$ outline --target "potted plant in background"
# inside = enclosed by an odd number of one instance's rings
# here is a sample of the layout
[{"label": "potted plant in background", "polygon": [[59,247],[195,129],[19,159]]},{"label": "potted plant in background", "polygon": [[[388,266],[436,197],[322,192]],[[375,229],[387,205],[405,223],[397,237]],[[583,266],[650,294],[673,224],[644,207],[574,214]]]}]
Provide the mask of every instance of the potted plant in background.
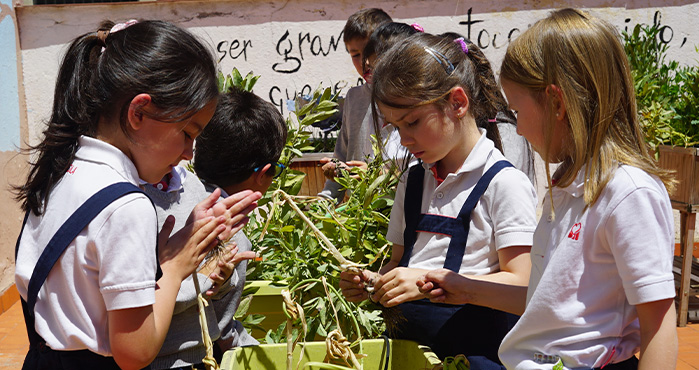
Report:
[{"label": "potted plant in background", "polygon": [[[699,69],[697,65],[682,66],[676,61],[667,61],[666,56],[669,46],[661,41],[659,35],[661,28],[657,22],[651,25],[636,25],[631,33],[624,33],[625,49],[629,59],[635,86],[640,122],[646,136],[646,140],[653,151],[661,167],[675,172],[677,183],[676,189],[670,196],[674,208],[680,211],[680,256],[692,255],[696,214],[699,209],[699,131]],[[678,325],[683,326],[687,324],[689,298],[699,292],[691,287],[690,278],[692,267],[692,258],[676,258],[675,269],[679,271],[679,284]]]}]

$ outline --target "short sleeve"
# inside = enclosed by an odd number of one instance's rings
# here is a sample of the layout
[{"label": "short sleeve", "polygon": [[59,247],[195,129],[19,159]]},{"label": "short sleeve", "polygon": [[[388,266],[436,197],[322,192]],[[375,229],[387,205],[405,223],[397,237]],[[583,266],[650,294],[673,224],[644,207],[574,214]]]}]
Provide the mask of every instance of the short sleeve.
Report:
[{"label": "short sleeve", "polygon": [[487,193],[489,207],[488,211],[493,225],[496,249],[500,249],[513,246],[531,246],[533,242],[533,235],[536,228],[536,208],[537,198],[535,189],[525,174],[515,168],[506,168],[496,175],[489,186]]},{"label": "short sleeve", "polygon": [[610,214],[607,220],[603,220],[604,233],[618,269],[628,301],[634,305],[675,297],[674,277],[672,270],[674,247],[674,220],[668,196],[656,189],[646,188],[639,188],[622,199]]},{"label": "short sleeve", "polygon": [[128,195],[108,206],[103,212],[110,212],[101,226],[94,241],[98,258],[100,290],[102,293],[107,310],[114,310],[152,305],[155,301],[155,278],[157,266],[157,218],[152,203],[143,195]]},{"label": "short sleeve", "polygon": [[[408,175],[410,171],[408,170],[403,173],[397,186],[393,204],[390,216],[386,239],[393,244],[404,245],[404,240],[403,235],[405,228],[404,210],[405,194]],[[415,165],[421,165],[420,163]]]}]

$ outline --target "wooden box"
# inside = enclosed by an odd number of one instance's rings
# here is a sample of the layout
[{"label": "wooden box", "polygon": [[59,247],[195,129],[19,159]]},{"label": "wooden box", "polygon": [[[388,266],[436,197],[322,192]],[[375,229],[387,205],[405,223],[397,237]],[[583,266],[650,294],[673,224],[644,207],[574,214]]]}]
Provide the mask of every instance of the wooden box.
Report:
[{"label": "wooden box", "polygon": [[673,204],[673,208],[691,210],[692,206],[699,204],[699,148],[686,148],[662,145],[658,147],[659,153],[659,164],[663,168],[675,171],[675,175],[678,183],[674,193],[670,195]]}]

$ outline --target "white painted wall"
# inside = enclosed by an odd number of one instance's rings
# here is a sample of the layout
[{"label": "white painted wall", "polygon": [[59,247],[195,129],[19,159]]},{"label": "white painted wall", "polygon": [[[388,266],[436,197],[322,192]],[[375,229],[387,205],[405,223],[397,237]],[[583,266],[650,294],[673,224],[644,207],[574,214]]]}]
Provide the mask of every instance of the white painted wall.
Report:
[{"label": "white painted wall", "polygon": [[[358,77],[341,42],[341,31],[348,16],[364,7],[381,7],[399,21],[420,23],[427,32],[436,33],[451,31],[462,33],[481,45],[494,66],[498,66],[504,54],[509,36],[514,37],[552,9],[568,6],[567,2],[546,0],[536,2],[511,0],[500,1],[476,0],[465,2],[458,0],[398,0],[369,2],[363,1],[271,0],[183,1],[146,2],[116,5],[106,4],[63,6],[20,7],[16,9],[19,29],[24,86],[29,142],[36,143],[42,132],[42,123],[49,117],[54,83],[61,54],[72,39],[82,33],[94,31],[100,21],[107,18],[118,21],[134,18],[170,20],[188,28],[209,42],[220,60],[221,70],[227,73],[235,66],[243,73],[251,71],[262,76],[254,92],[284,109],[282,101],[300,91],[307,92],[322,82],[325,86],[348,87],[358,83]],[[669,57],[684,63],[695,63],[699,56],[694,49],[699,43],[699,29],[695,26],[699,15],[699,0],[660,1],[656,0],[583,0],[574,3],[613,23],[621,30],[639,23],[659,22],[665,27],[662,36],[670,45]],[[0,122],[0,128],[15,127],[20,124]],[[3,91],[10,86],[2,84]],[[3,111],[3,120],[9,118]]]}]

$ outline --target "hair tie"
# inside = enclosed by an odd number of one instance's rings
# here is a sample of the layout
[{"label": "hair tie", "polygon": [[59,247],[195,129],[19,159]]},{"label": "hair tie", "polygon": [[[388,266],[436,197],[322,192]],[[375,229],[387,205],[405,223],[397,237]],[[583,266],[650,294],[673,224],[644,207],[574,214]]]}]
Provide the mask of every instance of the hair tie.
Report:
[{"label": "hair tie", "polygon": [[468,47],[463,37],[461,37],[454,39],[453,42],[458,44],[461,48],[464,53],[467,54],[468,54]]},{"label": "hair tie", "polygon": [[99,30],[96,35],[103,45],[101,49],[101,53],[103,53],[105,49],[106,45],[106,40],[109,35],[125,29],[139,22],[135,19],[132,19],[125,22],[115,24],[110,30]]},{"label": "hair tie", "polygon": [[424,32],[424,28],[417,23],[412,23],[410,26],[414,29],[419,32]]}]

